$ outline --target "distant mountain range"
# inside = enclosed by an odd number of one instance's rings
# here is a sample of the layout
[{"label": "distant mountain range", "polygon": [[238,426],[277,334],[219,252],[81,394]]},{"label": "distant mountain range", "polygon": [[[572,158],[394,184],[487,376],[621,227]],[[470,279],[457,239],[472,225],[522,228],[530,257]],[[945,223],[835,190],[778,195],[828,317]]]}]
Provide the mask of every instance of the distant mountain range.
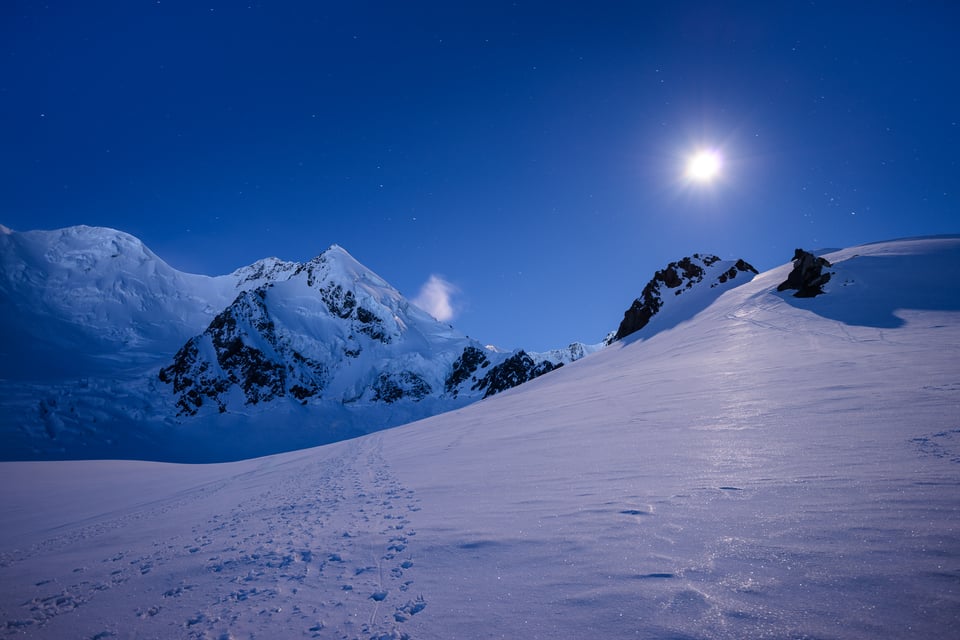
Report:
[{"label": "distant mountain range", "polygon": [[452,410],[522,384],[625,338],[641,340],[691,317],[726,289],[751,279],[757,271],[743,261],[729,261],[696,253],[657,272],[630,307],[619,327],[598,344],[575,343],[547,352],[501,352],[465,336],[421,310],[336,244],[305,264],[267,258],[227,275],[214,277],[182,273],[169,266],[133,236],[111,229],[80,226],[51,231],[14,232],[0,225],[0,435],[4,440],[3,459],[130,458],[197,462],[243,458],[335,441]]}]

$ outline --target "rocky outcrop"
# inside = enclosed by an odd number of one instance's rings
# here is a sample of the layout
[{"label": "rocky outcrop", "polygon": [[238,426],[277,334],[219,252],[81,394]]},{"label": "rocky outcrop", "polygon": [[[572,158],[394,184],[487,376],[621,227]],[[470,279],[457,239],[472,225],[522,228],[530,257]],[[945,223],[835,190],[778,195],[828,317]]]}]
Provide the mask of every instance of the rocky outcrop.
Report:
[{"label": "rocky outcrop", "polygon": [[327,371],[322,364],[304,356],[279,337],[265,304],[267,286],[241,293],[232,304],[214,318],[204,333],[191,339],[176,353],[172,364],[159,371],[159,380],[172,385],[179,415],[195,415],[208,399],[222,412],[227,410],[227,396],[233,387],[239,388],[247,405],[270,401],[288,394],[301,401],[320,393],[326,381]]},{"label": "rocky outcrop", "polygon": [[547,361],[537,362],[522,349],[499,364],[493,367],[470,388],[484,392],[484,398],[514,387],[561,367],[564,364]]},{"label": "rocky outcrop", "polygon": [[410,371],[402,371],[395,373],[383,373],[379,375],[372,388],[374,400],[390,404],[404,398],[419,401],[431,393],[432,388],[422,376]]},{"label": "rocky outcrop", "polygon": [[795,251],[793,259],[794,266],[786,280],[777,287],[777,291],[796,290],[793,297],[804,298],[814,297],[824,293],[823,286],[830,280],[832,273],[823,269],[833,266],[824,257],[819,257],[798,247]]},{"label": "rocky outcrop", "polygon": [[742,259],[738,259],[734,265],[719,275],[716,282],[711,284],[711,288],[713,288],[735,278],[738,273],[747,272],[757,275],[758,273],[754,267]]},{"label": "rocky outcrop", "polygon": [[[625,313],[622,321],[616,332],[606,340],[607,345],[643,329],[662,308],[664,304],[664,298],[668,291],[672,290],[674,295],[678,296],[704,282],[709,276],[710,288],[714,288],[735,278],[741,273],[758,274],[753,266],[741,259],[733,263],[723,263],[718,256],[694,254],[672,263],[663,269],[656,272],[654,276],[646,285],[641,294]],[[725,266],[731,265],[715,274],[719,266]]]},{"label": "rocky outcrop", "polygon": [[478,369],[487,367],[491,364],[488,357],[482,349],[472,346],[467,346],[461,355],[454,361],[451,371],[445,380],[445,392],[453,397],[457,397],[463,384],[469,380],[477,381],[475,373]]}]

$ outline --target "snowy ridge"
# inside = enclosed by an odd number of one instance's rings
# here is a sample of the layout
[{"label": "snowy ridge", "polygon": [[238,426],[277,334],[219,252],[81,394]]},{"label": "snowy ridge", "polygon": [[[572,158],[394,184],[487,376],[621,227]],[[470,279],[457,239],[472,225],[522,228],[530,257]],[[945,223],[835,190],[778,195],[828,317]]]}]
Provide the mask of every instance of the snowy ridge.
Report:
[{"label": "snowy ridge", "polygon": [[502,395],[421,422],[328,446],[224,465],[176,465],[104,461],[0,464],[0,484],[17,489],[0,494],[0,631],[35,638],[138,636],[146,637],[551,638],[949,638],[960,625],[960,542],[956,511],[960,498],[960,287],[960,236],[873,244],[829,253],[833,277],[815,299],[775,291],[792,268],[788,263],[725,291],[693,317],[642,340],[625,340]]},{"label": "snowy ridge", "polygon": [[604,343],[600,343],[588,345],[581,342],[574,342],[564,348],[558,349],[553,349],[546,352],[531,352],[530,355],[535,362],[542,362],[547,361],[555,363],[569,364],[598,351],[604,347]]},{"label": "snowy ridge", "polygon": [[[175,271],[132,236],[115,230],[80,226],[54,231],[35,231],[0,235],[0,305],[9,310],[1,321],[3,331],[1,377],[7,379],[49,378],[59,367],[68,366],[69,375],[111,372],[120,364],[115,356],[121,351],[128,364],[141,364],[156,360],[205,325],[232,295],[229,281]],[[61,357],[65,349],[73,353],[70,359]]]},{"label": "snowy ridge", "polygon": [[617,330],[607,340],[607,345],[631,335],[634,340],[647,337],[680,321],[688,319],[707,306],[724,291],[745,281],[757,274],[757,270],[744,260],[725,261],[714,255],[697,253],[672,263],[657,272],[644,288],[642,293],[625,313],[624,318]]},{"label": "snowy ridge", "polygon": [[297,272],[301,267],[300,263],[284,261],[274,257],[259,260],[248,266],[236,270],[229,276],[236,281],[237,288],[245,290],[259,287],[272,282],[282,281],[287,279]]}]

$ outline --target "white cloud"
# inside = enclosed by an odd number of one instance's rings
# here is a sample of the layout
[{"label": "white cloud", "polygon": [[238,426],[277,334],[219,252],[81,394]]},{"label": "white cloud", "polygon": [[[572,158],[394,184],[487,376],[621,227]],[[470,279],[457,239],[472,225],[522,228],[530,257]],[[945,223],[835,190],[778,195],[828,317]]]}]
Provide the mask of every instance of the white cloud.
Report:
[{"label": "white cloud", "polygon": [[451,298],[459,291],[456,286],[437,275],[431,275],[427,281],[422,286],[419,293],[411,302],[440,321],[447,322],[455,316],[455,310]]}]

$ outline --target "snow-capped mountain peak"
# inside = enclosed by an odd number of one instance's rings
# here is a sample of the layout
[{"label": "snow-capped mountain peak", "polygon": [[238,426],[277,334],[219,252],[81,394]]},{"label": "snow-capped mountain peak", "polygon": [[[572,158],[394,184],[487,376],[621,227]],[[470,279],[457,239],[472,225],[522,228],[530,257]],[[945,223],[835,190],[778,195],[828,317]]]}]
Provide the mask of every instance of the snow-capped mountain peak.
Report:
[{"label": "snow-capped mountain peak", "polygon": [[307,273],[307,282],[309,286],[324,282],[333,282],[359,289],[385,303],[387,299],[397,300],[401,295],[385,280],[363,265],[339,245],[333,244],[329,248],[313,259],[301,266],[300,271]]}]

